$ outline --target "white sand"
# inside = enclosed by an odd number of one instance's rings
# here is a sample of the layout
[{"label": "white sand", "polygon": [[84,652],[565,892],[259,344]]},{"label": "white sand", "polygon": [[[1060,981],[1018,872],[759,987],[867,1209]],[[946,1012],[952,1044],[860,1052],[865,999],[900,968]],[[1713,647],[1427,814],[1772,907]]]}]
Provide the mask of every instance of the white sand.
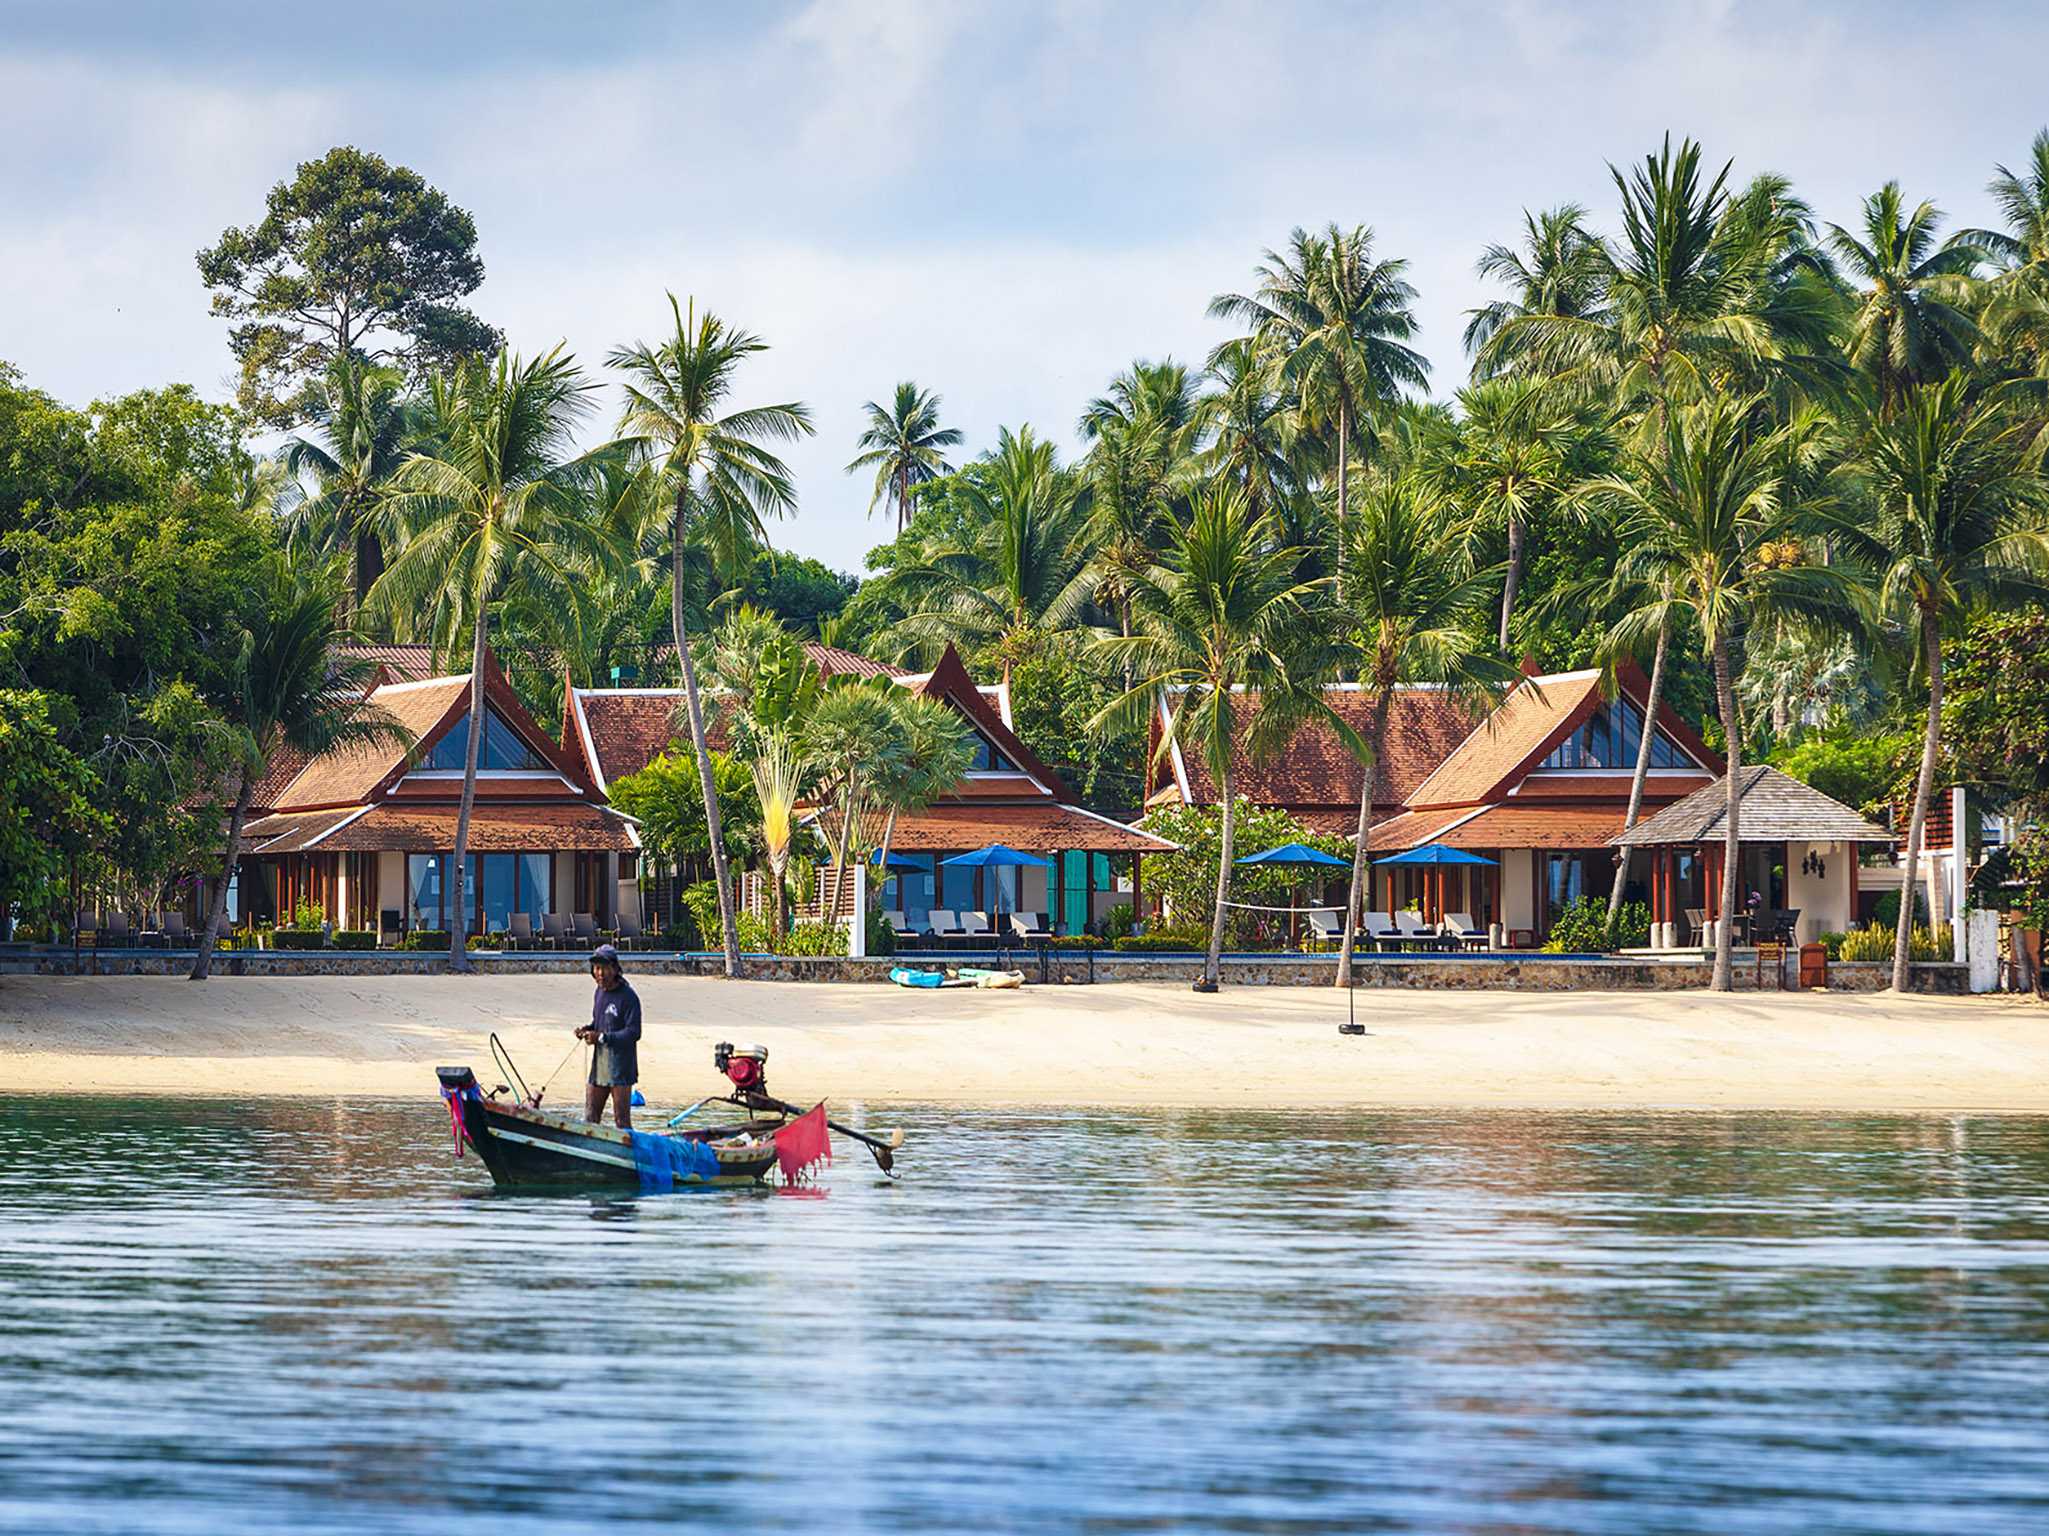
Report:
[{"label": "white sand", "polygon": [[[1032,988],[1010,993],[645,977],[637,982],[648,1015],[641,1078],[650,1096],[669,1102],[715,1089],[710,1046],[720,1039],[770,1046],[772,1087],[790,1098],[1086,1104],[1591,1105],[2049,1110],[2049,1008],[2029,999],[1770,994],[1360,991],[1357,1011],[1368,1037],[1339,1037],[1344,995],[1329,989],[1231,988],[1208,998],[1162,984]],[[549,1101],[575,1101],[584,1061],[570,1031],[589,1014],[590,984],[577,976],[259,979],[0,977],[0,1092],[131,1091],[385,1095],[431,1094],[435,1063],[468,1063],[493,1084],[485,1035],[497,1029],[534,1083],[562,1066]]]}]

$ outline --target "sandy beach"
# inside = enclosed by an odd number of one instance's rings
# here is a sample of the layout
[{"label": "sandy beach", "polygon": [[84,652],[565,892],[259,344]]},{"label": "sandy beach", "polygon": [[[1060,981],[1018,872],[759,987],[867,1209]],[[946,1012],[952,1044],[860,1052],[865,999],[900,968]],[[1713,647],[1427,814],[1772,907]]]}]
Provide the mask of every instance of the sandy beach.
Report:
[{"label": "sandy beach", "polygon": [[[991,993],[648,977],[639,982],[649,1023],[641,1054],[644,1089],[660,1102],[692,1097],[716,1086],[709,1055],[716,1040],[767,1044],[774,1087],[791,1098],[1112,1105],[1479,1105],[2049,1110],[2049,1008],[2028,999],[1865,996],[1361,991],[1357,1007],[1365,1038],[1338,1035],[1345,999],[1335,991],[1245,988],[1206,997],[1166,986],[1133,984]],[[552,1101],[574,1100],[584,1063],[570,1031],[589,1011],[590,986],[579,977],[296,979],[51,978],[0,976],[0,1091],[354,1095],[431,1093],[434,1064],[468,1062],[490,1083],[486,1036],[496,1029],[532,1082],[553,1078]]]}]

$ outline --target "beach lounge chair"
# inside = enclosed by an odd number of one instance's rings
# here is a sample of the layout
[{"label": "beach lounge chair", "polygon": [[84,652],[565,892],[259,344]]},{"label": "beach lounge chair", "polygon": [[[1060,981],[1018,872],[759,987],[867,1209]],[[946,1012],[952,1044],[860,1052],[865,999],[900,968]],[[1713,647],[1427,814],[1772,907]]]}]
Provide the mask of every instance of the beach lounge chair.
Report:
[{"label": "beach lounge chair", "polygon": [[1306,920],[1313,936],[1320,944],[1341,945],[1344,929],[1343,913],[1336,909],[1312,909],[1306,913]]},{"label": "beach lounge chair", "polygon": [[585,948],[595,948],[599,940],[595,924],[594,915],[590,913],[575,913],[572,918],[574,939],[576,947]]},{"label": "beach lounge chair", "polygon": [[1041,912],[1014,912],[1009,914],[1011,930],[1020,940],[1031,941],[1050,939],[1053,935],[1048,920],[1048,914]]},{"label": "beach lounge chair", "polygon": [[166,947],[184,948],[192,944],[194,937],[188,930],[181,912],[172,911],[165,914],[163,920],[162,934]]},{"label": "beach lounge chair", "polygon": [[133,938],[126,913],[116,912],[109,915],[100,937],[100,943],[117,947],[127,947]]},{"label": "beach lounge chair", "polygon": [[535,937],[533,932],[531,916],[524,912],[514,912],[509,915],[507,932],[510,946],[514,951],[529,950],[535,948]]},{"label": "beach lounge chair", "polygon": [[1468,949],[1484,949],[1491,940],[1487,931],[1475,925],[1470,915],[1465,913],[1452,913],[1446,915],[1442,928],[1445,937]]},{"label": "beach lounge chair", "polygon": [[1402,936],[1389,913],[1368,911],[1362,915],[1359,933],[1362,938],[1371,942],[1378,951],[1391,947],[1399,949],[1402,944]]},{"label": "beach lounge chair", "polygon": [[559,950],[566,948],[567,938],[563,917],[556,913],[543,914],[543,928],[539,947]]},{"label": "beach lounge chair", "polygon": [[379,915],[378,941],[379,947],[395,947],[403,934],[403,912],[399,909],[381,909]]},{"label": "beach lounge chair", "polygon": [[977,911],[962,911],[959,916],[962,932],[970,939],[989,939],[995,937],[995,932],[987,914]]},{"label": "beach lounge chair", "polygon": [[901,940],[917,936],[914,928],[908,923],[905,912],[900,909],[885,909],[881,915],[897,939]]},{"label": "beach lounge chair", "polygon": [[960,936],[965,931],[956,912],[946,909],[933,909],[929,911],[925,932],[928,937],[944,939]]},{"label": "beach lounge chair", "polygon": [[618,947],[628,950],[648,947],[648,943],[640,917],[622,909],[617,918],[618,926],[616,941]]}]

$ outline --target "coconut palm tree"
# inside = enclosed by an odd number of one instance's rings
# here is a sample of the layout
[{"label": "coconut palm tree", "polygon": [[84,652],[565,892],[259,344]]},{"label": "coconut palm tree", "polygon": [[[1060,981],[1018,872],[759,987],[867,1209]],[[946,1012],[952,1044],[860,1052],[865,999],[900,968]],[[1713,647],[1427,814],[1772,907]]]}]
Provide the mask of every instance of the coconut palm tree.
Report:
[{"label": "coconut palm tree", "polygon": [[1964,229],[1953,240],[1979,248],[2000,269],[1990,283],[1990,300],[1983,317],[1984,337],[2007,354],[2014,371],[2031,375],[2026,393],[2039,411],[2043,393],[2042,380],[2049,377],[2049,129],[2037,134],[2021,172],[1998,166],[1988,189],[2006,220],[2005,230]]},{"label": "coconut palm tree", "polygon": [[328,567],[296,568],[280,563],[271,568],[263,606],[243,635],[233,671],[233,685],[222,701],[236,743],[236,796],[229,824],[224,866],[203,928],[189,980],[207,980],[254,794],[279,749],[289,749],[308,759],[353,745],[411,744],[403,727],[367,698],[377,666],[371,661],[336,654],[333,618],[342,584]]},{"label": "coconut palm tree", "polygon": [[286,517],[287,544],[317,560],[339,552],[349,557],[354,606],[360,610],[384,565],[377,519],[384,485],[406,456],[423,424],[421,409],[407,397],[405,371],[345,356],[335,359],[309,388],[310,419],[315,435],[297,435],[283,450],[282,461],[288,474],[315,487]]},{"label": "coconut palm tree", "polygon": [[1525,212],[1525,238],[1522,252],[1500,244],[1488,246],[1476,264],[1477,275],[1508,285],[1515,296],[1470,310],[1463,340],[1466,353],[1476,359],[1475,375],[1479,378],[1515,371],[1517,346],[1492,347],[1493,338],[1515,319],[1532,315],[1580,319],[1601,319],[1603,303],[1603,266],[1597,240],[1584,228],[1588,210],[1571,203],[1536,215]]},{"label": "coconut palm tree", "polygon": [[1209,360],[1208,376],[1216,386],[1197,401],[1197,428],[1204,445],[1197,454],[1196,470],[1205,477],[1228,476],[1244,487],[1250,514],[1260,516],[1282,504],[1299,486],[1296,457],[1298,435],[1294,415],[1276,385],[1274,368],[1260,359],[1256,340],[1242,337],[1218,347]]},{"label": "coconut palm tree", "polygon": [[726,974],[741,975],[738,932],[724,843],[720,834],[716,786],[685,616],[686,553],[694,537],[705,538],[716,548],[733,548],[744,539],[765,540],[762,518],[792,510],[796,497],[788,468],[764,443],[793,441],[814,431],[807,407],[795,402],[726,410],[740,363],[768,348],[766,342],[711,315],[696,317],[693,301],[687,313],[670,294],[674,332],[658,346],[639,344],[614,350],[608,362],[626,376],[627,403],[618,436],[643,470],[650,502],[670,508],[671,621],[704,803],[719,896]]},{"label": "coconut palm tree", "polygon": [[1923,202],[1908,212],[1897,181],[1890,181],[1864,202],[1861,239],[1839,226],[1830,226],[1829,245],[1849,282],[1861,287],[1847,345],[1851,364],[1874,385],[1880,415],[1890,414],[1909,387],[1940,378],[1969,361],[1978,330],[1966,308],[1972,300],[1973,276],[1986,255],[1974,242],[1958,239],[1938,247],[1935,233],[1941,217],[1933,202]]},{"label": "coconut palm tree", "polygon": [[1395,690],[1415,683],[1439,685],[1475,714],[1519,678],[1520,672],[1476,634],[1477,624],[1491,605],[1494,572],[1475,569],[1468,522],[1458,510],[1411,479],[1375,485],[1362,499],[1341,548],[1337,585],[1338,618],[1348,631],[1358,678],[1373,698],[1367,735],[1351,742],[1363,765],[1359,818],[1347,913],[1337,972],[1337,985],[1350,986],[1357,923],[1365,891],[1374,794]]},{"label": "coconut palm tree", "polygon": [[[1310,710],[1321,665],[1314,647],[1324,628],[1316,610],[1321,584],[1301,582],[1296,569],[1301,551],[1276,545],[1272,519],[1252,516],[1242,487],[1217,479],[1199,490],[1189,524],[1175,527],[1165,561],[1133,585],[1133,634],[1099,633],[1097,642],[1107,661],[1120,668],[1129,662],[1139,681],[1095,717],[1093,729],[1123,728],[1144,720],[1162,692],[1171,702],[1160,751],[1179,741],[1200,752],[1220,791],[1221,833],[1217,891],[1205,972],[1205,986],[1216,988],[1228,905],[1236,813],[1234,754],[1242,746],[1256,759],[1268,756]],[[1245,702],[1240,689],[1259,689],[1261,702],[1249,733],[1240,732]]]},{"label": "coconut palm tree", "polygon": [[1404,279],[1405,260],[1372,260],[1373,231],[1363,225],[1346,232],[1334,223],[1318,236],[1296,228],[1285,255],[1268,251],[1254,295],[1222,294],[1209,304],[1210,316],[1250,324],[1261,356],[1277,363],[1276,382],[1295,401],[1302,423],[1327,426],[1334,437],[1337,520],[1345,524],[1353,438],[1370,411],[1396,401],[1403,386],[1426,387],[1429,363],[1404,343],[1416,333],[1413,287]]},{"label": "coconut palm tree", "polygon": [[899,712],[906,747],[901,761],[876,785],[876,798],[888,809],[878,852],[879,879],[888,879],[888,862],[899,816],[919,814],[935,800],[957,788],[975,764],[975,743],[965,719],[948,704],[907,689],[888,695]]},{"label": "coconut palm tree", "polygon": [[1081,538],[1091,550],[1089,573],[1097,603],[1118,616],[1123,633],[1129,633],[1129,595],[1133,579],[1156,563],[1163,541],[1163,530],[1174,518],[1190,474],[1192,452],[1202,432],[1195,387],[1185,368],[1170,361],[1159,364],[1139,363],[1113,381],[1110,392],[1092,402],[1079,423],[1079,435],[1091,448],[1083,468],[1089,490],[1088,519]]},{"label": "coconut palm tree", "polygon": [[1610,652],[1633,650],[1683,608],[1698,625],[1713,670],[1718,710],[1727,740],[1725,852],[1712,990],[1730,989],[1740,853],[1741,720],[1735,702],[1732,654],[1752,616],[1773,610],[1833,618],[1847,599],[1840,571],[1763,557],[1768,547],[1797,550],[1798,509],[1782,496],[1789,448],[1785,430],[1759,430],[1769,411],[1759,396],[1737,401],[1717,396],[1668,412],[1662,442],[1633,454],[1624,473],[1601,476],[1584,493],[1614,515],[1624,553],[1616,568],[1617,590],[1643,593],[1641,605],[1610,629]]},{"label": "coconut palm tree", "polygon": [[899,382],[888,410],[872,401],[864,403],[869,424],[856,441],[861,452],[846,466],[848,474],[871,468],[876,472],[869,510],[871,514],[886,497],[896,506],[899,534],[909,527],[917,487],[952,471],[942,452],[964,441],[961,431],[940,425],[941,397],[908,381]]},{"label": "coconut palm tree", "polygon": [[2049,582],[2049,540],[2043,533],[2044,487],[2027,463],[2021,427],[1972,395],[1961,371],[1936,384],[1904,387],[1891,418],[1870,420],[1855,473],[1865,494],[1859,516],[1841,518],[1831,532],[1876,574],[1882,605],[1909,614],[1929,688],[1923,752],[1908,830],[1902,905],[1894,958],[1893,987],[1903,992],[1909,984],[1911,901],[1939,752],[1944,691],[1943,636],[1977,603],[2041,592]]},{"label": "coconut palm tree", "polygon": [[[807,714],[802,726],[801,742],[805,758],[839,825],[833,835],[835,876],[829,892],[825,917],[829,924],[837,919],[841,887],[850,857],[861,855],[859,823],[880,785],[905,772],[910,745],[902,713],[891,696],[893,685],[874,686],[878,679],[827,690]],[[863,914],[854,914],[854,921],[865,921]]]},{"label": "coconut palm tree", "polygon": [[570,454],[576,430],[591,408],[593,385],[560,346],[529,362],[506,350],[492,360],[476,359],[432,383],[437,439],[431,452],[414,452],[392,474],[387,495],[404,542],[370,593],[369,614],[381,620],[400,612],[423,616],[438,653],[444,654],[467,636],[471,655],[469,715],[464,779],[451,866],[451,969],[467,971],[468,894],[465,889],[468,841],[484,727],[487,629],[493,605],[507,598],[566,604],[587,563],[604,552],[598,530],[583,516],[591,459]]}]

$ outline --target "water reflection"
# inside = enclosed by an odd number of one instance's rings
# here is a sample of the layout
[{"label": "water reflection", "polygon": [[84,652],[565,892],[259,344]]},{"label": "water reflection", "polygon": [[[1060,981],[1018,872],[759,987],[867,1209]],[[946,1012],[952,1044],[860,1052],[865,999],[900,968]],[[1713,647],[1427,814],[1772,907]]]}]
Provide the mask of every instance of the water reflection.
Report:
[{"label": "water reflection", "polygon": [[897,1183],[847,1146],[813,1192],[550,1198],[490,1192],[475,1161],[450,1162],[445,1118],[431,1098],[417,1104],[0,1099],[0,1524],[20,1529],[425,1531],[458,1516],[521,1532],[629,1518],[733,1530],[1138,1529],[1269,1531],[2017,1531],[2049,1518],[2049,1426],[2036,1389],[2049,1339],[2049,1122],[2011,1118],[1493,1113],[1326,1114],[890,1111],[912,1135]]}]

